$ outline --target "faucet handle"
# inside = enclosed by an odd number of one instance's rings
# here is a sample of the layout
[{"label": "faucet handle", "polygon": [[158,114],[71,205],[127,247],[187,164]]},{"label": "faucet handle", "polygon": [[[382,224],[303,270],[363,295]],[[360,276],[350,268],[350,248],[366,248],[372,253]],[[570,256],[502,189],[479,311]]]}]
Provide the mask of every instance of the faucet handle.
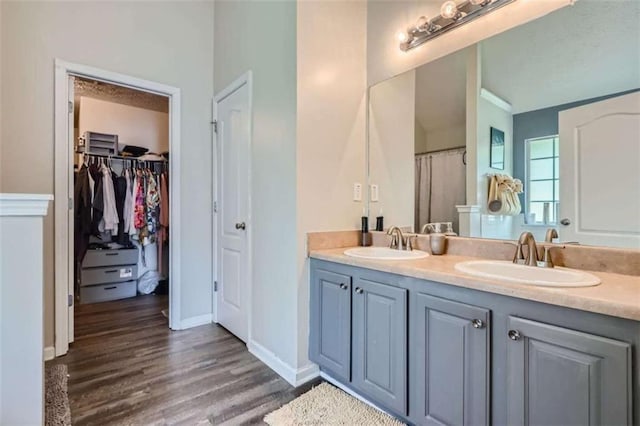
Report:
[{"label": "faucet handle", "polygon": [[550,249],[555,248],[563,249],[566,247],[562,245],[546,245],[542,248],[544,249],[543,259],[542,261],[538,261],[538,265],[539,267],[548,268],[552,268],[555,266],[551,258],[550,253]]},{"label": "faucet handle", "polygon": [[525,264],[526,260],[522,249],[522,242],[504,241],[503,243],[512,245],[516,247],[516,248],[513,259],[513,263],[516,264]]},{"label": "faucet handle", "polygon": [[410,251],[414,250],[414,243],[411,241],[415,241],[413,240],[417,239],[417,235],[407,235],[405,239],[405,242],[404,246],[406,251]]}]

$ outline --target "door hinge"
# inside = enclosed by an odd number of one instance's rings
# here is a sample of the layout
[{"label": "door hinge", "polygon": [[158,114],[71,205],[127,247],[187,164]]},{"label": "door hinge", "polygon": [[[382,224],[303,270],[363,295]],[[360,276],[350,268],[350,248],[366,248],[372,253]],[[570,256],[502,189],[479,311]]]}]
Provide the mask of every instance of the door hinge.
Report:
[{"label": "door hinge", "polygon": [[72,101],[68,101],[68,111],[69,113],[73,113],[74,111],[74,105]]},{"label": "door hinge", "polygon": [[214,292],[217,292],[218,290],[218,282],[216,281],[214,281]]},{"label": "door hinge", "polygon": [[72,307],[73,305],[73,295],[69,294],[68,297],[68,307]]},{"label": "door hinge", "polygon": [[73,210],[73,198],[69,197],[68,200],[68,208],[69,210]]},{"label": "door hinge", "polygon": [[213,130],[216,134],[218,131],[218,124],[217,120],[213,120],[214,121],[211,121],[212,126],[213,124]]},{"label": "door hinge", "polygon": [[213,209],[214,213],[217,213],[218,209],[217,201],[214,201],[213,205]]}]

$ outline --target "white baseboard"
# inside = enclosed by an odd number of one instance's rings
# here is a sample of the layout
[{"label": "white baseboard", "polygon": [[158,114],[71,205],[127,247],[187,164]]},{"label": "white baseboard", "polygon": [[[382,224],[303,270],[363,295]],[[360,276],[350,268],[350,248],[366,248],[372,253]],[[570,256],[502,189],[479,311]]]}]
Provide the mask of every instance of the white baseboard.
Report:
[{"label": "white baseboard", "polygon": [[297,370],[296,377],[296,387],[300,386],[310,381],[320,377],[320,371],[318,365],[314,364],[309,364],[308,366],[302,367]]},{"label": "white baseboard", "polygon": [[184,319],[180,321],[180,330],[187,329],[199,326],[212,323],[212,314],[211,313],[203,315],[197,316]]},{"label": "white baseboard", "polygon": [[44,360],[47,361],[51,360],[55,358],[55,348],[54,346],[44,347]]},{"label": "white baseboard", "polygon": [[289,383],[293,386],[297,387],[319,376],[319,369],[317,365],[313,364],[297,369],[294,368],[282,360],[274,353],[258,343],[254,341],[250,341],[247,345],[249,352],[255,356]]}]

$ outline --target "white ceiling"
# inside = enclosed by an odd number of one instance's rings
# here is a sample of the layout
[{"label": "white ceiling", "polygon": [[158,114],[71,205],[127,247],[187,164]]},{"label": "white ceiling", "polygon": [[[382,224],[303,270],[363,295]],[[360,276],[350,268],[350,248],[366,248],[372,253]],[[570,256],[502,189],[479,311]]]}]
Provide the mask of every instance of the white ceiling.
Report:
[{"label": "white ceiling", "polygon": [[416,69],[416,119],[427,132],[466,122],[466,65],[467,49],[454,53]]},{"label": "white ceiling", "polygon": [[482,42],[483,86],[512,104],[514,114],[623,91],[640,87],[640,0],[579,0],[572,6],[561,9],[547,16]]},{"label": "white ceiling", "polygon": [[[640,87],[640,0],[578,0],[576,4],[482,42],[482,86],[512,104],[514,114],[623,91]],[[465,69],[466,63],[464,50],[416,69],[416,117],[427,131],[465,122]]]}]

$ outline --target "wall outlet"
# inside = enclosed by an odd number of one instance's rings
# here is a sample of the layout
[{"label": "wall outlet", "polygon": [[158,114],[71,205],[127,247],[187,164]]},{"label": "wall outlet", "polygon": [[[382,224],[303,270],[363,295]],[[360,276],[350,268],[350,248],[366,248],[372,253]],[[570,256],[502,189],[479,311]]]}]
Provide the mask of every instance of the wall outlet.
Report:
[{"label": "wall outlet", "polygon": [[353,190],[353,201],[362,201],[362,185],[359,183],[354,183]]},{"label": "wall outlet", "polygon": [[371,184],[370,187],[370,198],[371,202],[378,202],[379,200],[379,186],[376,184]]}]

